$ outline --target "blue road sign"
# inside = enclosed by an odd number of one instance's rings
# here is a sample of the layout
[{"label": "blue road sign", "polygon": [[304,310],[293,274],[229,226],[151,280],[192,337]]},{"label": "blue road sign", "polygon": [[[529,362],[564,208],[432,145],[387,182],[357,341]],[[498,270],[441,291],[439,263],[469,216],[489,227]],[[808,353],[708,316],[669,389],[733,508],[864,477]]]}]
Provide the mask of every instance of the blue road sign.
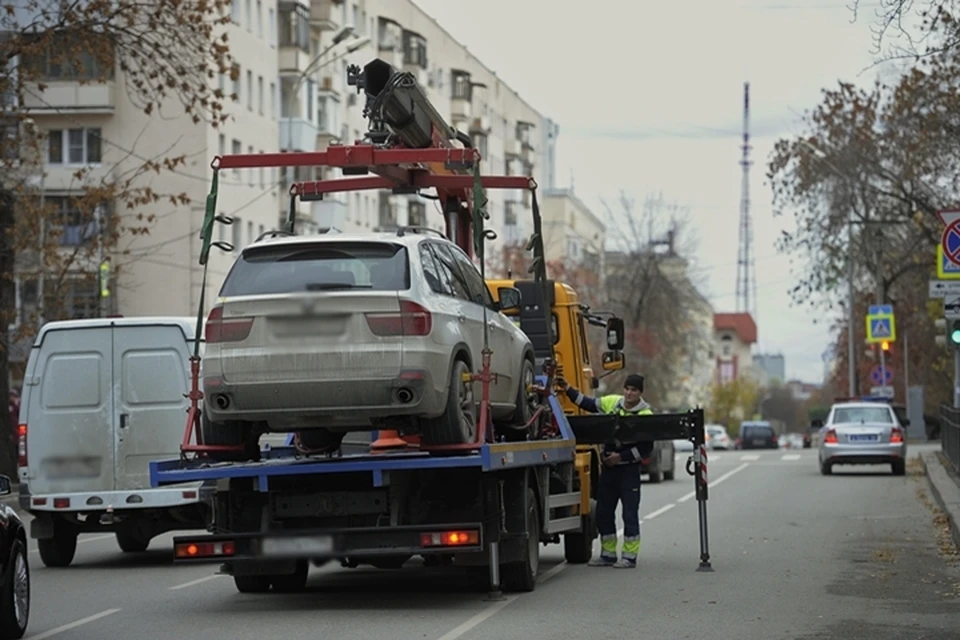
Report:
[{"label": "blue road sign", "polygon": [[885,304],[883,305],[873,305],[869,306],[868,315],[874,315],[878,316],[893,315],[893,306],[889,304]]},{"label": "blue road sign", "polygon": [[892,383],[894,376],[892,369],[888,366],[881,367],[880,365],[876,365],[871,372],[871,380],[875,386],[887,386]]},{"label": "blue road sign", "polygon": [[890,318],[876,318],[871,320],[871,338],[876,339],[891,338],[891,333]]}]

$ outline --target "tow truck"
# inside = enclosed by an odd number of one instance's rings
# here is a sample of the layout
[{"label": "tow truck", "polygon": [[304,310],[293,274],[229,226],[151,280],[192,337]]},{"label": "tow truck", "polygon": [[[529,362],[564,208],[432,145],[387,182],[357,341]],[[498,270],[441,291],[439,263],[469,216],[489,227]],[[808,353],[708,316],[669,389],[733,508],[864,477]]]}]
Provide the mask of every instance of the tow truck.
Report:
[{"label": "tow truck", "polygon": [[[532,591],[536,585],[541,544],[564,543],[566,561],[585,564],[592,556],[596,531],[591,504],[600,467],[589,447],[688,437],[696,445],[686,469],[694,479],[700,524],[700,571],[711,571],[706,522],[707,481],[703,410],[649,416],[567,415],[553,390],[557,367],[549,305],[533,305],[527,310],[540,315],[545,341],[535,388],[539,398],[534,434],[521,442],[498,433],[489,418],[490,348],[485,345],[480,372],[471,375],[482,387],[477,440],[463,445],[420,446],[346,454],[341,451],[311,455],[289,439],[286,446],[264,446],[258,460],[216,461],[208,454],[231,449],[229,445],[204,443],[200,420],[202,409],[199,348],[191,359],[190,405],[179,458],[151,462],[151,484],[155,487],[202,481],[201,493],[210,505],[209,534],[178,536],[173,540],[175,564],[219,563],[241,592],[296,591],[305,587],[310,563],[321,565],[335,559],[348,568],[367,563],[382,568],[399,568],[414,556],[422,556],[425,564],[473,567],[495,596],[502,591]],[[219,170],[268,167],[339,167],[347,177],[294,183],[290,189],[291,206],[283,232],[295,233],[297,200],[316,200],[335,192],[381,189],[410,194],[433,188],[445,214],[446,236],[477,260],[484,276],[484,242],[497,236],[485,226],[486,188],[527,189],[532,192],[531,278],[542,301],[549,297],[536,181],[527,176],[482,176],[480,155],[467,136],[445,123],[413,76],[376,58],[362,68],[352,64],[347,70],[349,84],[366,93],[367,134],[353,145],[332,144],[322,152],[221,155],[212,161],[213,177],[202,230],[200,259],[205,284],[210,247],[233,250],[227,243],[212,241],[215,224],[231,224],[231,218],[216,213]],[[610,322],[608,370],[622,364],[623,331]],[[204,311],[202,296],[198,311],[198,345]]]}]

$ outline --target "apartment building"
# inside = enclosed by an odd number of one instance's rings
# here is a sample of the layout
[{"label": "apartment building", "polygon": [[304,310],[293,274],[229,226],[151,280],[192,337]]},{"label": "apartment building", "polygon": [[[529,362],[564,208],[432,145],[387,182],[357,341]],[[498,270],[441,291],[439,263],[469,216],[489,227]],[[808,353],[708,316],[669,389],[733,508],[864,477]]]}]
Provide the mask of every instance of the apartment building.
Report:
[{"label": "apartment building", "polygon": [[[286,115],[280,129],[295,132],[281,140],[281,148],[296,150],[324,149],[331,142],[353,143],[363,137],[368,125],[362,114],[364,98],[346,84],[348,64],[362,65],[376,57],[414,75],[434,106],[451,124],[470,136],[482,155],[484,173],[533,176],[543,190],[544,178],[552,180],[558,126],[531,106],[442,27],[410,0],[313,0],[309,3],[280,2],[281,11],[293,11],[295,21],[317,41],[309,49],[320,52],[310,60],[304,40],[296,44],[296,54],[281,47],[281,59],[292,63],[281,68],[284,95],[290,94],[289,103],[300,107]],[[415,196],[398,196],[385,192],[342,194],[304,206],[300,214],[313,219],[320,230],[359,231],[409,224],[444,228],[443,219],[436,202]],[[525,243],[532,229],[530,192],[524,191],[489,190],[489,227],[497,230],[498,240],[487,244],[487,268],[492,273],[504,270],[504,248]],[[334,33],[343,37],[336,45],[330,41]],[[326,178],[340,177],[337,171],[322,174]],[[342,36],[345,26],[352,35]]]},{"label": "apartment building", "polygon": [[713,316],[716,351],[716,381],[721,385],[743,377],[755,379],[752,357],[752,346],[757,340],[757,326],[750,313],[718,313]]},{"label": "apartment building", "polygon": [[[36,69],[46,89],[27,86],[24,108],[29,116],[28,125],[37,127],[46,139],[44,155],[31,178],[45,204],[62,208],[59,243],[63,252],[76,252],[112,225],[122,233],[115,247],[95,260],[79,260],[62,284],[54,288],[52,274],[44,274],[37,259],[20,264],[16,287],[21,318],[40,307],[44,297],[57,296],[60,317],[88,317],[102,314],[143,315],[191,314],[197,310],[201,285],[199,234],[211,180],[210,162],[217,153],[275,151],[278,136],[277,39],[277,6],[275,0],[238,0],[232,7],[233,24],[226,28],[240,75],[234,83],[224,76],[217,81],[227,94],[235,93],[239,99],[225,108],[234,118],[218,130],[208,124],[194,124],[174,97],[149,116],[129,95],[120,67],[106,69],[107,81],[84,83],[103,73],[90,59],[83,65],[59,65],[56,50],[19,63]],[[277,223],[277,176],[267,171],[222,171],[218,205],[221,212],[235,218],[232,227],[220,227],[217,239],[240,245]],[[164,197],[156,203],[131,207],[118,200],[102,208],[95,223],[81,219],[71,200],[82,192],[83,183],[117,183],[136,173],[148,160],[156,162],[183,155],[187,162],[173,170],[145,173],[136,179],[135,186],[149,186],[160,195],[184,194],[191,204],[174,204]],[[207,298],[209,304],[233,258],[216,250],[211,253]],[[110,296],[105,298],[89,272],[98,273],[102,259],[110,261]],[[149,235],[124,233],[123,228],[150,226]],[[76,178],[79,169],[87,170],[81,179]]]},{"label": "apartment building", "polygon": [[[218,129],[173,115],[180,105],[170,104],[149,116],[130,99],[120,67],[108,70],[107,82],[80,83],[100,75],[88,64],[85,77],[55,63],[56,51],[24,63],[36,65],[46,89],[28,91],[28,121],[47,136],[47,152],[33,179],[44,201],[63,207],[62,251],[71,251],[91,241],[91,225],[71,209],[70,198],[81,190],[77,169],[87,169],[86,181],[116,180],[150,160],[184,155],[185,165],[140,178],[160,194],[184,194],[189,206],[165,200],[132,209],[117,201],[102,212],[101,229],[112,223],[150,226],[149,235],[122,234],[115,250],[78,264],[63,286],[54,289],[36,261],[22,266],[17,277],[18,307],[26,317],[45,296],[58,296],[63,317],[85,317],[116,313],[127,316],[195,313],[200,301],[199,233],[211,180],[210,161],[216,154],[324,150],[330,142],[352,143],[362,138],[368,126],[362,115],[363,97],[345,83],[347,64],[364,64],[377,56],[415,75],[440,113],[471,138],[482,154],[485,173],[532,175],[541,185],[552,180],[558,126],[538,112],[435,21],[408,0],[235,0],[231,8],[232,25],[225,27],[239,72],[235,81],[224,75],[213,82],[238,97],[224,106],[231,119]],[[311,169],[292,171],[262,169],[222,170],[219,182],[218,212],[233,218],[233,225],[217,225],[215,240],[232,244],[235,251],[211,250],[206,293],[208,308],[238,251],[286,217],[290,204],[287,188],[292,180],[339,177],[339,171]],[[298,232],[356,231],[407,224],[444,227],[434,200],[371,192],[336,195],[319,202],[297,204]],[[486,248],[491,275],[503,269],[502,247],[523,245],[532,229],[530,193],[490,190],[488,207],[498,239]],[[110,296],[103,298],[93,277],[105,261],[110,265]]]},{"label": "apartment building", "polygon": [[544,247],[548,264],[548,275],[570,281],[574,286],[587,287],[595,291],[599,297],[594,303],[600,303],[605,297],[605,265],[606,224],[570,189],[547,188],[541,209],[543,220]]}]

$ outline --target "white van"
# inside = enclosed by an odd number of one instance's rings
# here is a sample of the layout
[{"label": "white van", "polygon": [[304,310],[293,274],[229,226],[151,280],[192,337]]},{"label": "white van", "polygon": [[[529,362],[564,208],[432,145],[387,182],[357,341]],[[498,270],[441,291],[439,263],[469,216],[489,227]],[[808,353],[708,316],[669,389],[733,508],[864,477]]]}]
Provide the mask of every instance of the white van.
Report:
[{"label": "white van", "polygon": [[206,528],[205,508],[199,494],[200,483],[167,488],[151,488],[148,464],[153,460],[178,457],[190,401],[184,396],[190,389],[189,358],[193,351],[196,317],[132,317],[49,322],[41,328],[32,347],[24,376],[19,421],[19,452],[20,506],[32,514],[31,537],[37,539],[42,562],[48,566],[68,566],[74,558],[78,533],[115,532],[119,546],[125,552],[144,551],[153,537],[172,530]]}]

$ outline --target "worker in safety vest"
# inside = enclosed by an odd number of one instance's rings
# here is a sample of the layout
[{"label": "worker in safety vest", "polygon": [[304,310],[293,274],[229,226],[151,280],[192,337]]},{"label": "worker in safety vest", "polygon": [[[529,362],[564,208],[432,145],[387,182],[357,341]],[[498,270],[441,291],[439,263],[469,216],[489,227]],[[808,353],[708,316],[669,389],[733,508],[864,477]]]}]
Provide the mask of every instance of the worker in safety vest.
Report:
[{"label": "worker in safety vest", "polygon": [[[647,460],[653,451],[653,441],[618,448],[604,445],[602,461],[606,467],[600,475],[596,513],[598,530],[601,538],[601,553],[599,558],[591,561],[589,566],[612,566],[618,568],[635,568],[641,542],[639,517],[641,474],[641,462]],[[638,374],[631,374],[626,378],[622,395],[606,395],[596,398],[587,397],[560,377],[556,383],[578,407],[593,413],[651,415],[653,411],[648,403],[643,400],[644,378]],[[623,541],[622,557],[618,560],[616,520],[615,513],[618,502],[622,503]]]}]

